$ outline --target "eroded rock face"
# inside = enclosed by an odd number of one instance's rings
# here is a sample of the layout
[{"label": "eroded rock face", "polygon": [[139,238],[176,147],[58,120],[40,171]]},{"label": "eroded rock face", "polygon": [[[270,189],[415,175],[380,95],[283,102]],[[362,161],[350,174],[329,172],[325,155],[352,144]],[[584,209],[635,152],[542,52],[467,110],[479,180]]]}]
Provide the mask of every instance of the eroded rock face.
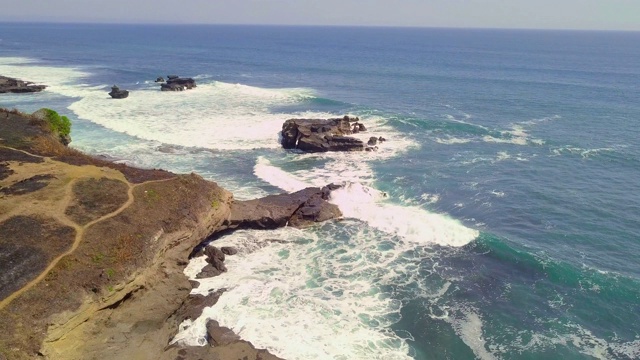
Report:
[{"label": "eroded rock face", "polygon": [[327,201],[331,190],[327,187],[320,188],[316,187],[311,187],[289,194],[272,195],[259,199],[244,201],[237,201],[231,204],[231,214],[225,225],[230,229],[273,229],[288,225],[296,227],[306,227],[324,221],[342,216],[341,212],[337,206]]},{"label": "eroded rock face", "polygon": [[284,122],[282,129],[282,146],[286,149],[298,149],[311,152],[342,151],[363,151],[365,147],[364,143],[358,139],[346,136],[355,132],[364,131],[367,129],[362,124],[358,123],[359,119],[346,116],[342,118],[326,119],[291,119]]}]

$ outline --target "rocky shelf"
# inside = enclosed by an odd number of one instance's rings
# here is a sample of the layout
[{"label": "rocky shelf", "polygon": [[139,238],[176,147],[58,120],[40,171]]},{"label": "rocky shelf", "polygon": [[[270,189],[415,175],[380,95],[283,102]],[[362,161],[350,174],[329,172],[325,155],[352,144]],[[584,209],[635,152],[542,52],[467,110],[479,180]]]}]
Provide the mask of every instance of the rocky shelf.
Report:
[{"label": "rocky shelf", "polygon": [[28,82],[21,80],[3,76],[0,75],[0,93],[30,93],[39,92],[45,89],[47,87],[44,85],[37,85],[31,82]]}]

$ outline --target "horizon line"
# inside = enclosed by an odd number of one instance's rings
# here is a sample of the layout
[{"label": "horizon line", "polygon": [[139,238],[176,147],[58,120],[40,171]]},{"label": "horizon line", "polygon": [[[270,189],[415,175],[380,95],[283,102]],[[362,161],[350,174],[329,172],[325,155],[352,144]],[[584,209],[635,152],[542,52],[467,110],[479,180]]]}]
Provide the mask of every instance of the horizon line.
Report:
[{"label": "horizon line", "polygon": [[640,29],[600,29],[578,28],[560,28],[496,27],[468,26],[436,26],[396,25],[373,25],[315,24],[284,24],[262,23],[182,23],[160,22],[139,22],[83,21],[57,21],[21,20],[8,20],[0,19],[0,24],[67,25],[117,25],[130,26],[134,25],[143,26],[244,26],[267,27],[304,27],[311,28],[315,27],[332,28],[375,28],[398,29],[437,29],[460,30],[505,30],[528,31],[562,31],[585,32],[640,32]]}]

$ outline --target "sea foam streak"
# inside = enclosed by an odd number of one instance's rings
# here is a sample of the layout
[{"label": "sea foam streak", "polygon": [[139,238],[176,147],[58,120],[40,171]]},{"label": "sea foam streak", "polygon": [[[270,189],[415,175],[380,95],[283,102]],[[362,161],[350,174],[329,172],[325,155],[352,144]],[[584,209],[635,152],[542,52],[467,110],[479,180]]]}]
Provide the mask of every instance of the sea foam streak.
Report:
[{"label": "sea foam streak", "polygon": [[[443,215],[431,213],[417,206],[403,206],[390,203],[383,193],[369,186],[348,181],[339,181],[335,178],[322,176],[326,173],[320,170],[321,176],[316,175],[313,179],[321,179],[321,183],[301,180],[295,176],[270,165],[266,159],[260,158],[256,167],[256,175],[273,185],[288,191],[296,191],[310,185],[320,186],[333,182],[338,182],[344,184],[343,188],[336,190],[332,192],[330,201],[339,206],[345,217],[358,219],[365,222],[371,226],[390,234],[399,236],[405,240],[416,243],[435,244],[446,246],[463,246],[470,242],[478,236],[478,231],[464,226],[458,222]],[[349,173],[347,166],[344,171],[332,173],[341,175],[347,172],[346,177],[352,180],[357,177]],[[324,167],[332,167],[336,166],[335,162],[330,162]],[[366,173],[365,169],[357,169],[356,173]],[[319,170],[309,170],[314,175]]]},{"label": "sea foam streak", "polygon": [[244,85],[215,82],[210,84],[202,84],[192,90],[181,92],[160,92],[156,87],[133,92],[125,101],[113,101],[107,97],[103,89],[77,95],[83,98],[70,107],[78,116],[117,131],[148,140],[154,140],[169,144],[228,150],[236,149],[279,148],[278,132],[282,125],[283,120],[295,116],[325,117],[329,114],[315,113],[297,114],[271,113],[270,108],[296,103],[311,95],[307,89],[263,89]]}]

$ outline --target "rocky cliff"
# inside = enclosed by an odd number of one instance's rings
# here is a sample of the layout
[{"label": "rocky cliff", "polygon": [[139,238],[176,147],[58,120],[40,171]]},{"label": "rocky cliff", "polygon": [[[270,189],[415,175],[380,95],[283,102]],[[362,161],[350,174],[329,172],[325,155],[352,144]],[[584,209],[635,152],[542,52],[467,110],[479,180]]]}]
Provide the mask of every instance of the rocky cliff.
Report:
[{"label": "rocky cliff", "polygon": [[38,357],[53,359],[188,359],[192,358],[247,359],[277,359],[272,355],[230,334],[229,330],[212,325],[210,331],[211,343],[219,346],[190,347],[168,346],[180,322],[217,298],[201,299],[189,295],[192,285],[183,274],[189,255],[201,242],[217,232],[234,228],[255,227],[261,223],[283,226],[288,222],[302,226],[340,216],[339,210],[326,202],[326,189],[314,189],[281,197],[245,202],[234,202],[232,195],[221,187],[194,174],[178,175],[166,171],[137,169],[93,158],[67,147],[38,118],[14,111],[0,110],[0,330],[0,358],[27,359]]}]

